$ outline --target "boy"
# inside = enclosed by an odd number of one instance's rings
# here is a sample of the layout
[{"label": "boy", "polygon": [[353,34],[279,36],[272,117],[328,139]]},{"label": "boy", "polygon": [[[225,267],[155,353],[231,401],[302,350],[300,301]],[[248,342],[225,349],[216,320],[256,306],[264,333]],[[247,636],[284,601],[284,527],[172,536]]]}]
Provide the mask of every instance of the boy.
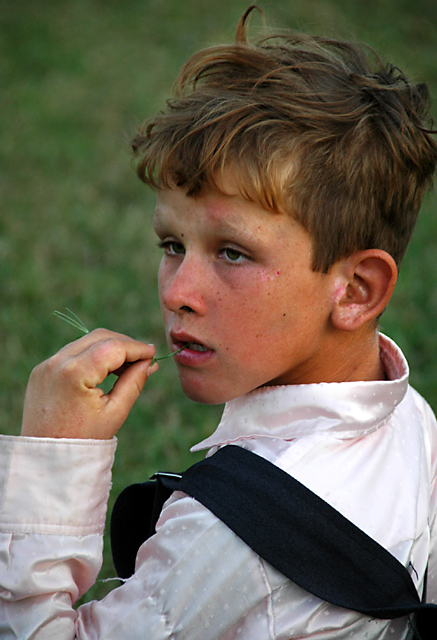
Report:
[{"label": "boy", "polygon": [[[217,47],[195,54],[180,73],[174,101],[133,140],[140,178],[158,190],[154,226],[164,252],[159,274],[160,301],[170,350],[184,349],[174,356],[184,393],[197,402],[227,404],[217,432],[194,448],[215,450],[231,442],[259,454],[302,482],[391,552],[407,567],[420,594],[428,564],[428,601],[437,598],[435,571],[437,430],[434,416],[425,401],[408,386],[408,366],[396,345],[378,333],[378,319],[392,295],[399,266],[412,233],[424,190],[431,184],[437,148],[425,124],[427,87],[410,83],[396,69],[371,64],[360,46],[295,35],[246,43],[247,11],[238,25],[236,45]],[[153,346],[100,329],[67,346],[32,372],[26,397],[21,438],[2,438],[1,585],[0,628],[5,637],[34,638],[260,639],[407,638],[409,619],[377,620],[321,601],[273,569],[200,503],[180,492],[174,493],[162,511],[155,534],[138,551],[135,574],[105,598],[73,610],[73,603],[96,580],[116,436],[149,375],[158,371]],[[120,374],[114,389],[106,396],[97,386],[111,371]]]}]

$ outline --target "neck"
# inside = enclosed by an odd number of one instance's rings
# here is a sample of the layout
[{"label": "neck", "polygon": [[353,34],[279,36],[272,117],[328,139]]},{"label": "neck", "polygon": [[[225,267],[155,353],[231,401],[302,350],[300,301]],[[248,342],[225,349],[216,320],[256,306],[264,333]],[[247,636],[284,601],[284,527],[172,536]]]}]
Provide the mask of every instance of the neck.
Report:
[{"label": "neck", "polygon": [[346,334],[343,332],[339,342],[333,345],[336,353],[340,350],[342,355],[341,362],[337,370],[333,372],[334,381],[340,382],[367,381],[386,380],[386,374],[380,356],[378,333],[377,329],[369,331],[366,326],[365,330],[359,330]]}]

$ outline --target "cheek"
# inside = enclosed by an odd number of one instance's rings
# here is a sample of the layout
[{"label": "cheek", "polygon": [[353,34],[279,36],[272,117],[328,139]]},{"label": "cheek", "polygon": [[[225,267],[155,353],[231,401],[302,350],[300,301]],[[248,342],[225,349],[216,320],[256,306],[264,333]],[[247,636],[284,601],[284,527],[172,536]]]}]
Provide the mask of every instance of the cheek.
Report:
[{"label": "cheek", "polygon": [[163,257],[163,259],[159,267],[157,280],[158,286],[158,290],[159,300],[162,307],[163,305],[163,298],[168,288],[171,284],[173,280],[175,274],[171,267]]},{"label": "cheek", "polygon": [[157,274],[158,292],[160,298],[161,300],[164,278],[164,271],[165,271],[162,260],[161,261],[160,266],[159,266]]},{"label": "cheek", "polygon": [[168,281],[169,275],[169,267],[168,262],[165,258],[165,256],[163,256],[160,263],[157,274],[158,286],[160,289],[164,284],[167,279]]},{"label": "cheek", "polygon": [[257,288],[252,291],[252,296],[237,296],[229,306],[223,305],[224,316],[218,311],[222,318],[221,324],[228,337],[239,344],[242,350],[246,352],[252,350],[255,355],[257,346],[261,347],[265,343],[269,344],[274,339],[284,339],[284,333],[288,332],[295,316],[294,310],[280,302],[273,291]]},{"label": "cheek", "polygon": [[281,271],[279,270],[273,271],[265,269],[259,269],[256,274],[257,278],[260,282],[274,282],[281,275]]}]

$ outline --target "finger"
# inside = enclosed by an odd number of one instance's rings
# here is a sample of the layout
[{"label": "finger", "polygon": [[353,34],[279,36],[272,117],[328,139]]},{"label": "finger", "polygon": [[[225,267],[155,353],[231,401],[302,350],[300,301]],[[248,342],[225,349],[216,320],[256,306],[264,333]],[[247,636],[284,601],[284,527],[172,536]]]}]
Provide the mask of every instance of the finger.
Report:
[{"label": "finger", "polygon": [[[127,370],[131,365],[132,367],[133,362],[125,362],[122,366],[115,370],[111,372],[117,376],[121,376],[125,370]],[[148,372],[148,377],[152,374],[159,369],[159,364],[155,362],[152,366],[149,367]],[[150,359],[153,360],[153,355]],[[149,358],[146,358],[147,361]]]},{"label": "finger", "polygon": [[59,354],[72,357],[72,356],[79,355],[87,350],[90,346],[113,339],[128,342],[136,343],[144,345],[145,343],[134,339],[124,334],[114,332],[103,328],[99,328],[92,331],[88,334],[81,337],[76,340],[69,343],[59,350]]},{"label": "finger", "polygon": [[153,365],[148,368],[147,373],[147,377],[149,377],[154,373],[158,371],[160,367],[159,368],[159,363],[155,362]]},{"label": "finger", "polygon": [[130,410],[135,402],[138,398],[148,378],[148,371],[150,367],[150,361],[138,361],[130,365],[117,380],[112,389],[107,396],[108,401],[107,410],[111,413],[114,420],[118,420],[120,425],[125,421]]},{"label": "finger", "polygon": [[99,328],[66,344],[57,352],[60,354],[71,355],[71,356],[80,354],[82,352],[92,344],[104,339],[106,339],[110,336],[120,335],[103,328]]},{"label": "finger", "polygon": [[59,378],[61,385],[72,385],[78,389],[95,389],[111,373],[118,370],[128,363],[151,360],[156,352],[154,346],[128,338],[119,334],[107,334],[100,340],[92,342],[78,354],[69,352],[59,352],[45,363],[45,368],[49,373],[50,378]]},{"label": "finger", "polygon": [[137,341],[122,339],[112,337],[92,345],[82,354],[81,359],[86,364],[87,370],[85,375],[85,379],[87,386],[94,387],[101,383],[110,373],[114,373],[121,374],[134,363],[144,361],[150,361],[153,357],[155,353],[155,348],[151,345]]}]

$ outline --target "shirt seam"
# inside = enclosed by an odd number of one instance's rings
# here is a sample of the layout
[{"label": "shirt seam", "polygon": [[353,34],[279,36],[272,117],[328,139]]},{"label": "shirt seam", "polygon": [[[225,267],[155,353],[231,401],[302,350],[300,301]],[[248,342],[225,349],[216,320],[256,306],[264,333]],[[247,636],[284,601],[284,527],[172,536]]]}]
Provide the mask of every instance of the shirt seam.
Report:
[{"label": "shirt seam", "polygon": [[266,608],[268,620],[268,624],[269,634],[270,640],[275,640],[276,636],[276,620],[275,616],[273,603],[272,590],[270,582],[264,564],[264,560],[259,556],[260,573],[267,592],[267,604]]},{"label": "shirt seam", "polygon": [[100,447],[108,447],[112,448],[117,445],[117,440],[115,437],[110,439],[89,439],[67,438],[44,437],[16,436],[6,434],[2,434],[1,439],[9,440],[14,443],[16,442],[39,446],[42,442],[52,444],[59,445],[66,444],[81,447],[87,447],[91,446]]},{"label": "shirt seam", "polygon": [[70,536],[100,534],[104,533],[105,525],[63,525],[49,523],[31,523],[13,522],[5,521],[0,524],[0,533],[13,534],[43,535]]}]

